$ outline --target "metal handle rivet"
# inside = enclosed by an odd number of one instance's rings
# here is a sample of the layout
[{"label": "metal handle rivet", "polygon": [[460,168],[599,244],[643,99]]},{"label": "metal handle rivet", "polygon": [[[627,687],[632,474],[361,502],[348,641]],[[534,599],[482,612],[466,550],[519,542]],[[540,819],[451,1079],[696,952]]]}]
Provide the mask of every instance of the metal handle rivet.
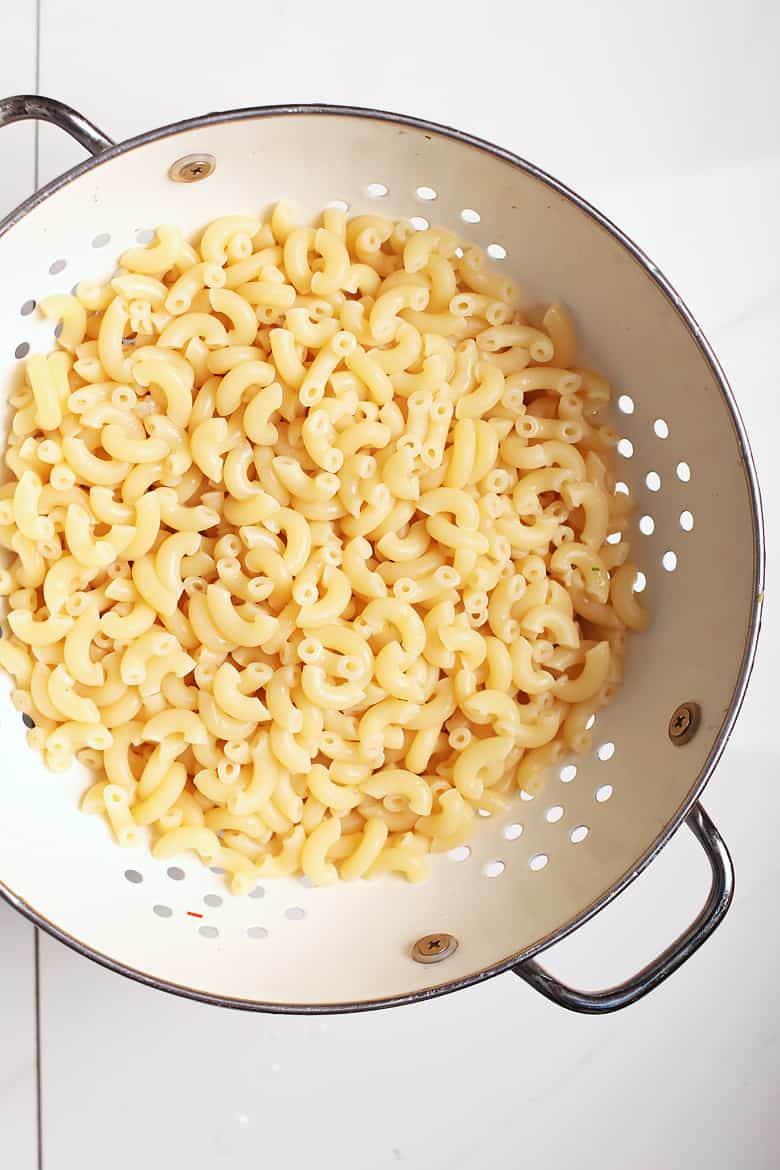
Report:
[{"label": "metal handle rivet", "polygon": [[457,950],[458,942],[454,936],[443,932],[424,936],[417,940],[412,947],[412,957],[417,962],[425,964],[437,963],[449,957]]},{"label": "metal handle rivet", "polygon": [[694,702],[687,702],[677,707],[669,721],[668,734],[674,746],[681,746],[689,741],[697,730],[700,723],[701,711],[700,706]]},{"label": "metal handle rivet", "polygon": [[210,154],[192,154],[180,158],[173,163],[168,172],[169,176],[173,181],[188,183],[200,181],[210,176],[216,168],[216,158]]}]

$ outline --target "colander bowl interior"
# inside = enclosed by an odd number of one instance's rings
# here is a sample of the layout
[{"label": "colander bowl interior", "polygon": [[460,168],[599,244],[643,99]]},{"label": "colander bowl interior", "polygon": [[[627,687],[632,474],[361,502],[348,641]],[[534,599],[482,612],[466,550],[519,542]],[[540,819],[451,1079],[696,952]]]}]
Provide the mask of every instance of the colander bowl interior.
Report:
[{"label": "colander bowl interior", "polygon": [[[6,896],[47,929],[119,970],[174,990],[221,1002],[284,1010],[334,1010],[408,999],[456,986],[508,966],[560,937],[634,875],[681,819],[707,779],[742,698],[756,628],[759,567],[758,513],[747,446],[726,383],[695,323],[658,271],[615,228],[562,186],[515,157],[443,128],[374,112],[300,107],[217,115],[139,137],[52,183],[0,237],[0,375],[5,398],[21,377],[17,358],[52,345],[52,329],[31,310],[32,303],[85,279],[108,279],[120,253],[162,222],[177,222],[193,233],[219,214],[263,210],[284,195],[313,212],[339,200],[353,213],[375,211],[444,225],[486,248],[536,303],[558,297],[572,309],[583,344],[582,363],[605,371],[616,391],[617,477],[632,489],[638,504],[631,540],[654,616],[651,630],[631,640],[624,683],[615,702],[597,716],[592,751],[555,769],[543,793],[531,801],[518,796],[507,815],[482,818],[469,846],[435,859],[431,880],[417,887],[394,878],[315,889],[298,880],[269,881],[247,898],[230,897],[222,877],[187,855],[170,864],[114,845],[104,824],[77,811],[85,774],[50,775],[25,743],[25,729],[2,684],[0,734],[5,763],[0,775],[0,883]],[[666,731],[673,710],[690,699],[702,706],[700,732],[683,748],[675,747]],[[420,965],[410,955],[415,939],[444,930],[458,939],[458,949],[440,964]],[[167,174],[177,158],[204,152],[216,157],[216,171],[204,182],[177,184]]]}]

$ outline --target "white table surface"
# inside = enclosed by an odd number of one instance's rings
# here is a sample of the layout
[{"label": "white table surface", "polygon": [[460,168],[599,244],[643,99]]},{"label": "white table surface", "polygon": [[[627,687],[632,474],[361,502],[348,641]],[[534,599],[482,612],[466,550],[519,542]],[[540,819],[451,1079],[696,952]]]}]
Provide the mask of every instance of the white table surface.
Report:
[{"label": "white table surface", "polygon": [[[285,1170],[498,1170],[521,1164],[545,1170],[575,1164],[583,1170],[775,1169],[780,1163],[777,897],[780,875],[776,678],[769,661],[780,645],[780,621],[771,600],[778,566],[778,330],[780,326],[780,77],[776,62],[779,8],[767,0],[558,3],[354,3],[206,2],[6,0],[0,35],[0,92],[41,92],[70,102],[116,138],[208,110],[284,101],[330,101],[388,108],[459,126],[519,152],[565,180],[628,231],[663,268],[693,308],[726,367],[752,438],[767,510],[769,600],[758,664],[741,721],[704,801],[735,855],[738,894],[722,929],[679,973],[642,1003],[617,1016],[590,1020],[555,1009],[511,975],[430,1004],[363,1016],[318,1020],[250,1016],[180,1001],[113,976],[42,935],[0,903],[0,1165],[14,1170],[242,1170],[266,1164]],[[664,946],[695,912],[706,890],[706,863],[683,829],[648,872],[602,915],[545,958],[552,970],[584,986],[600,986],[626,975]],[[53,128],[24,125],[0,131],[0,213],[82,156],[77,147]]]}]

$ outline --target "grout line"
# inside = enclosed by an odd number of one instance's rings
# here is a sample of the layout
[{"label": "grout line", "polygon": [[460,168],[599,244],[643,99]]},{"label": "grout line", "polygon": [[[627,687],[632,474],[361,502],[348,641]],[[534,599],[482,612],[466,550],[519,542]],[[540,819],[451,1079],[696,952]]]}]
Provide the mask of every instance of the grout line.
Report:
[{"label": "grout line", "polygon": [[[43,1170],[42,1133],[42,1086],[41,1063],[41,998],[40,975],[40,931],[35,927],[34,936],[35,1002],[36,1057],[36,1118],[37,1140],[37,1170]],[[41,10],[42,0],[35,0],[35,24],[36,32],[35,55],[35,93],[40,96],[41,59],[40,55],[41,37]],[[40,123],[37,119],[34,124],[34,173],[33,178],[35,191],[39,186],[40,164]]]},{"label": "grout line", "polygon": [[[40,974],[40,931],[34,927],[35,1014],[36,1095],[37,1165],[38,1170],[43,1170],[42,1107],[41,1036],[41,997]],[[35,68],[34,79],[35,93],[40,96],[41,64],[41,16],[42,0],[35,0]],[[34,124],[34,164],[33,181],[35,190],[39,188],[40,165],[40,123],[37,119]]]},{"label": "grout line", "polygon": [[[40,96],[40,52],[41,30],[41,8],[42,0],[36,0],[35,11],[36,42],[35,49],[35,93]],[[34,189],[37,190],[39,185],[39,160],[40,122],[36,119],[34,126]]]},{"label": "grout line", "polygon": [[43,1170],[42,1147],[42,1106],[41,1045],[41,1011],[39,950],[40,936],[39,930],[35,927],[34,938],[35,997],[36,1041],[36,1109],[37,1131],[37,1162],[38,1170]]}]

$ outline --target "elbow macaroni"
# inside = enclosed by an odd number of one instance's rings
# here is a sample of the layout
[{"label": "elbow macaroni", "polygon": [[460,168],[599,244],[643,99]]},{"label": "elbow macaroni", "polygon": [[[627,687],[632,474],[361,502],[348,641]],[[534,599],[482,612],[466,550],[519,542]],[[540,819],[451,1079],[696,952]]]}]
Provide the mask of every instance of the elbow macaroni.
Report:
[{"label": "elbow macaroni", "polygon": [[41,301],[42,314],[61,323],[56,352],[29,357],[5,458],[12,475],[0,501],[0,543],[11,553],[0,579],[9,606],[0,664],[14,679],[13,701],[37,723],[30,737],[55,772],[67,769],[76,754],[97,772],[81,807],[104,815],[119,845],[136,846],[149,836],[156,857],[189,850],[225,870],[234,893],[249,892],[259,877],[303,873],[318,885],[397,872],[416,882],[427,875],[428,855],[460,844],[474,828],[477,813],[500,810],[512,785],[537,792],[547,766],[590,742],[584,724],[621,681],[627,632],[645,629],[650,615],[634,593],[636,570],[625,535],[630,498],[615,495],[606,457],[611,431],[592,422],[610,396],[605,378],[576,367],[576,331],[566,308],[555,302],[534,329],[516,307],[517,288],[447,230],[325,210],[317,227],[303,226],[293,205],[280,203],[266,224],[250,215],[228,215],[207,226],[194,249],[176,226],[162,225],[151,245],[126,251],[112,281]]}]

